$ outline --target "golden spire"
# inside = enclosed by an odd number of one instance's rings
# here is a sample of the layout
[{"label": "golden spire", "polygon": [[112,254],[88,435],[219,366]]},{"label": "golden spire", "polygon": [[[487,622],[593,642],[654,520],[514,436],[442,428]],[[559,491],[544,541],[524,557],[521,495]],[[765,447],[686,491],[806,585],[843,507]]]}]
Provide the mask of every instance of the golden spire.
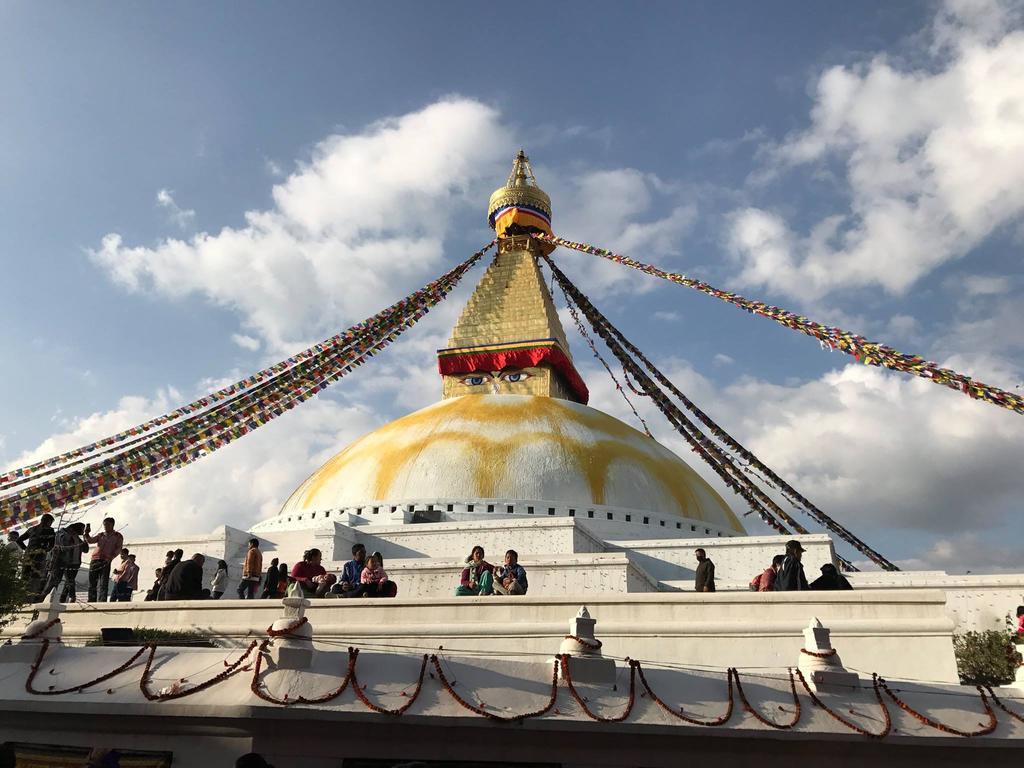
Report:
[{"label": "golden spire", "polygon": [[512,170],[505,186],[499,188],[491,195],[488,207],[488,222],[500,238],[506,235],[526,234],[531,231],[540,231],[550,234],[552,210],[550,198],[538,185],[528,158],[524,150],[520,149],[513,162]]},{"label": "golden spire", "polygon": [[458,318],[446,349],[438,351],[439,370],[444,379],[443,395],[448,398],[470,394],[523,394],[561,398],[586,404],[589,394],[573,363],[565,334],[537,262],[537,254],[547,252],[553,247],[528,236],[536,231],[550,233],[551,201],[538,185],[524,150],[518,151],[507,184],[494,192],[489,201],[489,220],[499,239],[498,253]]}]

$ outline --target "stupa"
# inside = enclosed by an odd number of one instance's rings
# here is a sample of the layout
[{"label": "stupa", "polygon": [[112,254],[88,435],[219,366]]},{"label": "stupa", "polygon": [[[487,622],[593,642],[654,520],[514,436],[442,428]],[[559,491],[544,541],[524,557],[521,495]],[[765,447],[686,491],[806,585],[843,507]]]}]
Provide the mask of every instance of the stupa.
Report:
[{"label": "stupa", "polygon": [[384,426],[348,446],[310,476],[289,498],[278,516],[253,529],[264,532],[332,513],[364,515],[400,513],[405,522],[446,522],[493,519],[494,514],[586,517],[601,535],[625,538],[647,538],[652,526],[689,534],[724,536],[744,534],[742,524],[718,493],[679,457],[647,435],[588,405],[589,392],[574,364],[566,336],[536,260],[544,245],[527,236],[532,230],[550,233],[551,201],[537,185],[526,154],[520,150],[506,185],[491,195],[488,218],[499,239],[498,252],[457,321],[446,348],[437,352],[443,400]]},{"label": "stupa", "polygon": [[[843,765],[872,758],[955,764],[970,757],[1007,758],[1024,740],[1019,693],[1000,688],[998,717],[986,697],[957,685],[953,630],[993,628],[1024,591],[1024,576],[966,576],[913,572],[853,574],[854,592],[751,593],[746,584],[784,547],[784,537],[749,535],[725,499],[680,457],[644,433],[593,407],[537,261],[551,247],[530,235],[551,232],[552,206],[521,150],[507,182],[490,197],[487,217],[497,236],[498,250],[438,355],[440,401],[383,426],[345,447],[296,488],[277,514],[246,531],[227,526],[186,540],[127,540],[146,576],[171,548],[206,554],[206,579],[222,557],[234,579],[221,600],[133,602],[32,606],[1,634],[12,641],[0,649],[0,740],[19,741],[19,765],[78,765],[88,745],[133,749],[132,765],[224,765],[253,748],[279,766],[394,766],[413,759],[440,765],[677,765],[682,747],[690,758],[744,766],[752,749],[763,764],[790,764],[795,750]],[[258,536],[263,554],[293,565],[311,546],[321,549],[327,570],[339,572],[354,543],[381,554],[399,595],[391,599],[233,600],[247,541]],[[453,596],[466,555],[479,544],[494,562],[514,548],[530,576],[526,596]],[[111,629],[190,629],[216,641],[218,648],[80,648]],[[837,559],[828,534],[800,535],[807,574]],[[717,565],[717,594],[693,592],[694,548],[702,547]],[[900,680],[888,708],[872,672]],[[948,736],[981,735],[966,749]]]}]

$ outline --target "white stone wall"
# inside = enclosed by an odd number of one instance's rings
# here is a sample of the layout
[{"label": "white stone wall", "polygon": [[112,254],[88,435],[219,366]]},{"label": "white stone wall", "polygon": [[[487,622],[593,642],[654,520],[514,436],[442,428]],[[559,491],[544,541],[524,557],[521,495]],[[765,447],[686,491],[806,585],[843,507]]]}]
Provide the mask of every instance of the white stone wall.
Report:
[{"label": "white stone wall", "polygon": [[[352,542],[361,541],[369,551],[380,550],[403,595],[447,596],[457,582],[461,561],[476,543],[485,547],[489,561],[499,564],[506,549],[517,549],[524,564],[531,563],[531,582],[549,595],[692,590],[695,564],[693,549],[703,547],[715,564],[719,591],[746,590],[748,581],[767,566],[774,554],[783,552],[786,536],[735,537],[681,536],[672,528],[662,538],[606,538],[608,521],[583,516],[568,517],[566,507],[554,515],[521,513],[526,508],[515,504],[512,515],[496,504],[494,513],[481,512],[482,520],[469,519],[463,503],[458,521],[410,524],[413,514],[409,509],[328,517],[280,526],[257,526],[266,565],[275,556],[290,566],[300,559],[304,550],[316,546],[324,552],[325,566],[335,571],[349,558]],[[856,589],[941,589],[948,597],[947,610],[959,631],[1003,628],[1006,615],[1024,602],[1024,574],[951,576],[938,571],[889,573],[868,571],[849,576]],[[249,533],[225,526],[208,535],[175,541],[127,539],[127,546],[136,553],[141,567],[139,601],[153,581],[153,569],[162,565],[165,551],[180,547],[188,556],[197,551],[207,555],[205,574],[207,585],[221,556],[228,561],[230,577],[225,597],[234,597]],[[567,573],[570,569],[559,570],[557,563],[578,555],[622,552],[632,565],[599,568],[585,577],[554,576],[535,583],[542,573]],[[803,563],[809,581],[817,577],[822,563],[835,561],[833,547],[827,534],[798,536],[806,549]],[[439,560],[448,564],[439,572],[423,560]],[[80,595],[84,597],[86,575],[84,569],[78,578]]]},{"label": "white stone wall", "polygon": [[[508,597],[316,600],[307,613],[317,638],[365,647],[387,646],[478,651],[501,653],[554,654],[580,604],[586,604],[597,623],[596,633],[607,655],[722,669],[731,666],[783,669],[797,664],[805,626],[816,616],[832,630],[832,640],[847,667],[891,677],[956,682],[951,619],[946,616],[944,594],[934,590],[866,590],[857,592],[608,594],[589,590],[575,595]],[[65,643],[81,643],[98,635],[101,627],[193,628],[219,636],[226,644],[244,646],[263,632],[282,612],[280,601],[208,601],[112,604],[99,613],[90,606],[72,606],[63,614]],[[4,635],[16,634],[29,618],[28,611]]]}]

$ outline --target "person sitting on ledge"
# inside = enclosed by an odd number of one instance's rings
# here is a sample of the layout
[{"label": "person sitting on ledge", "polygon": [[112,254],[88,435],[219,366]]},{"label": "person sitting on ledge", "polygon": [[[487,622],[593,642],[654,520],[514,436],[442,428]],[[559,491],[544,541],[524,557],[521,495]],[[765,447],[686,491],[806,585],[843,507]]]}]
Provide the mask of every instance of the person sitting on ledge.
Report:
[{"label": "person sitting on ledge", "polygon": [[518,555],[516,551],[509,549],[505,555],[504,565],[495,568],[493,578],[493,589],[496,594],[505,595],[526,595],[528,584],[525,568],[518,564]]},{"label": "person sitting on ledge", "polygon": [[809,584],[810,590],[852,590],[853,588],[849,581],[841,574],[838,571],[835,565],[831,563],[827,563],[821,566],[821,576]]},{"label": "person sitting on ledge", "polygon": [[206,599],[210,597],[209,589],[203,589],[203,567],[206,559],[202,554],[196,553],[188,560],[184,560],[175,567],[165,585],[164,600],[187,600]]},{"label": "person sitting on ledge", "polygon": [[304,552],[303,561],[294,565],[291,572],[291,578],[298,590],[297,596],[308,597],[323,597],[337,580],[333,574],[327,574],[321,564],[322,554],[319,549],[314,548]]},{"label": "person sitting on ledge", "polygon": [[754,577],[751,581],[749,585],[751,591],[760,592],[766,592],[773,591],[775,581],[777,574],[785,559],[785,555],[780,554],[773,557],[772,564],[761,573]]},{"label": "person sitting on ledge", "polygon": [[351,549],[352,557],[343,567],[340,583],[335,586],[331,591],[344,597],[354,597],[361,595],[361,575],[365,566],[366,554],[365,545],[358,543],[353,545]]},{"label": "person sitting on ledge", "polygon": [[162,582],[162,577],[163,569],[158,567],[155,571],[155,581],[152,588],[146,592],[145,601],[156,601]]},{"label": "person sitting on ledge", "polygon": [[360,588],[361,596],[368,597],[387,597],[388,587],[387,575],[382,566],[381,558],[374,554],[369,557],[365,566],[362,570],[360,576]]},{"label": "person sitting on ledge", "polygon": [[478,545],[473,547],[471,554],[466,560],[467,566],[462,572],[460,586],[455,589],[455,596],[486,595],[492,594],[493,582],[493,566],[484,560],[485,553],[483,547]]}]

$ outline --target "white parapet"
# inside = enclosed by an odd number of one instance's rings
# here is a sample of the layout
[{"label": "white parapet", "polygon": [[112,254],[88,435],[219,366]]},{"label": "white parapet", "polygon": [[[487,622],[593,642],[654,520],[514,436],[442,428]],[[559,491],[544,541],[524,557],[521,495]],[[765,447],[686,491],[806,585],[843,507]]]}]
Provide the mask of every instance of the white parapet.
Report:
[{"label": "white parapet", "polygon": [[[736,666],[790,668],[804,642],[803,631],[811,617],[819,617],[841,644],[847,669],[867,674],[954,682],[958,680],[952,644],[952,621],[946,616],[944,595],[939,591],[899,590],[848,592],[758,593],[745,592],[706,594],[689,593],[544,595],[531,590],[528,596],[406,599],[313,600],[307,614],[316,626],[316,639],[360,645],[438,648],[550,655],[565,634],[565,622],[584,602],[600,619],[604,655],[721,668]],[[281,614],[278,600],[211,601],[108,604],[101,613],[86,605],[71,605],[63,615],[65,643],[82,643],[99,635],[102,626],[192,629],[216,635],[223,643],[245,646]]]}]

